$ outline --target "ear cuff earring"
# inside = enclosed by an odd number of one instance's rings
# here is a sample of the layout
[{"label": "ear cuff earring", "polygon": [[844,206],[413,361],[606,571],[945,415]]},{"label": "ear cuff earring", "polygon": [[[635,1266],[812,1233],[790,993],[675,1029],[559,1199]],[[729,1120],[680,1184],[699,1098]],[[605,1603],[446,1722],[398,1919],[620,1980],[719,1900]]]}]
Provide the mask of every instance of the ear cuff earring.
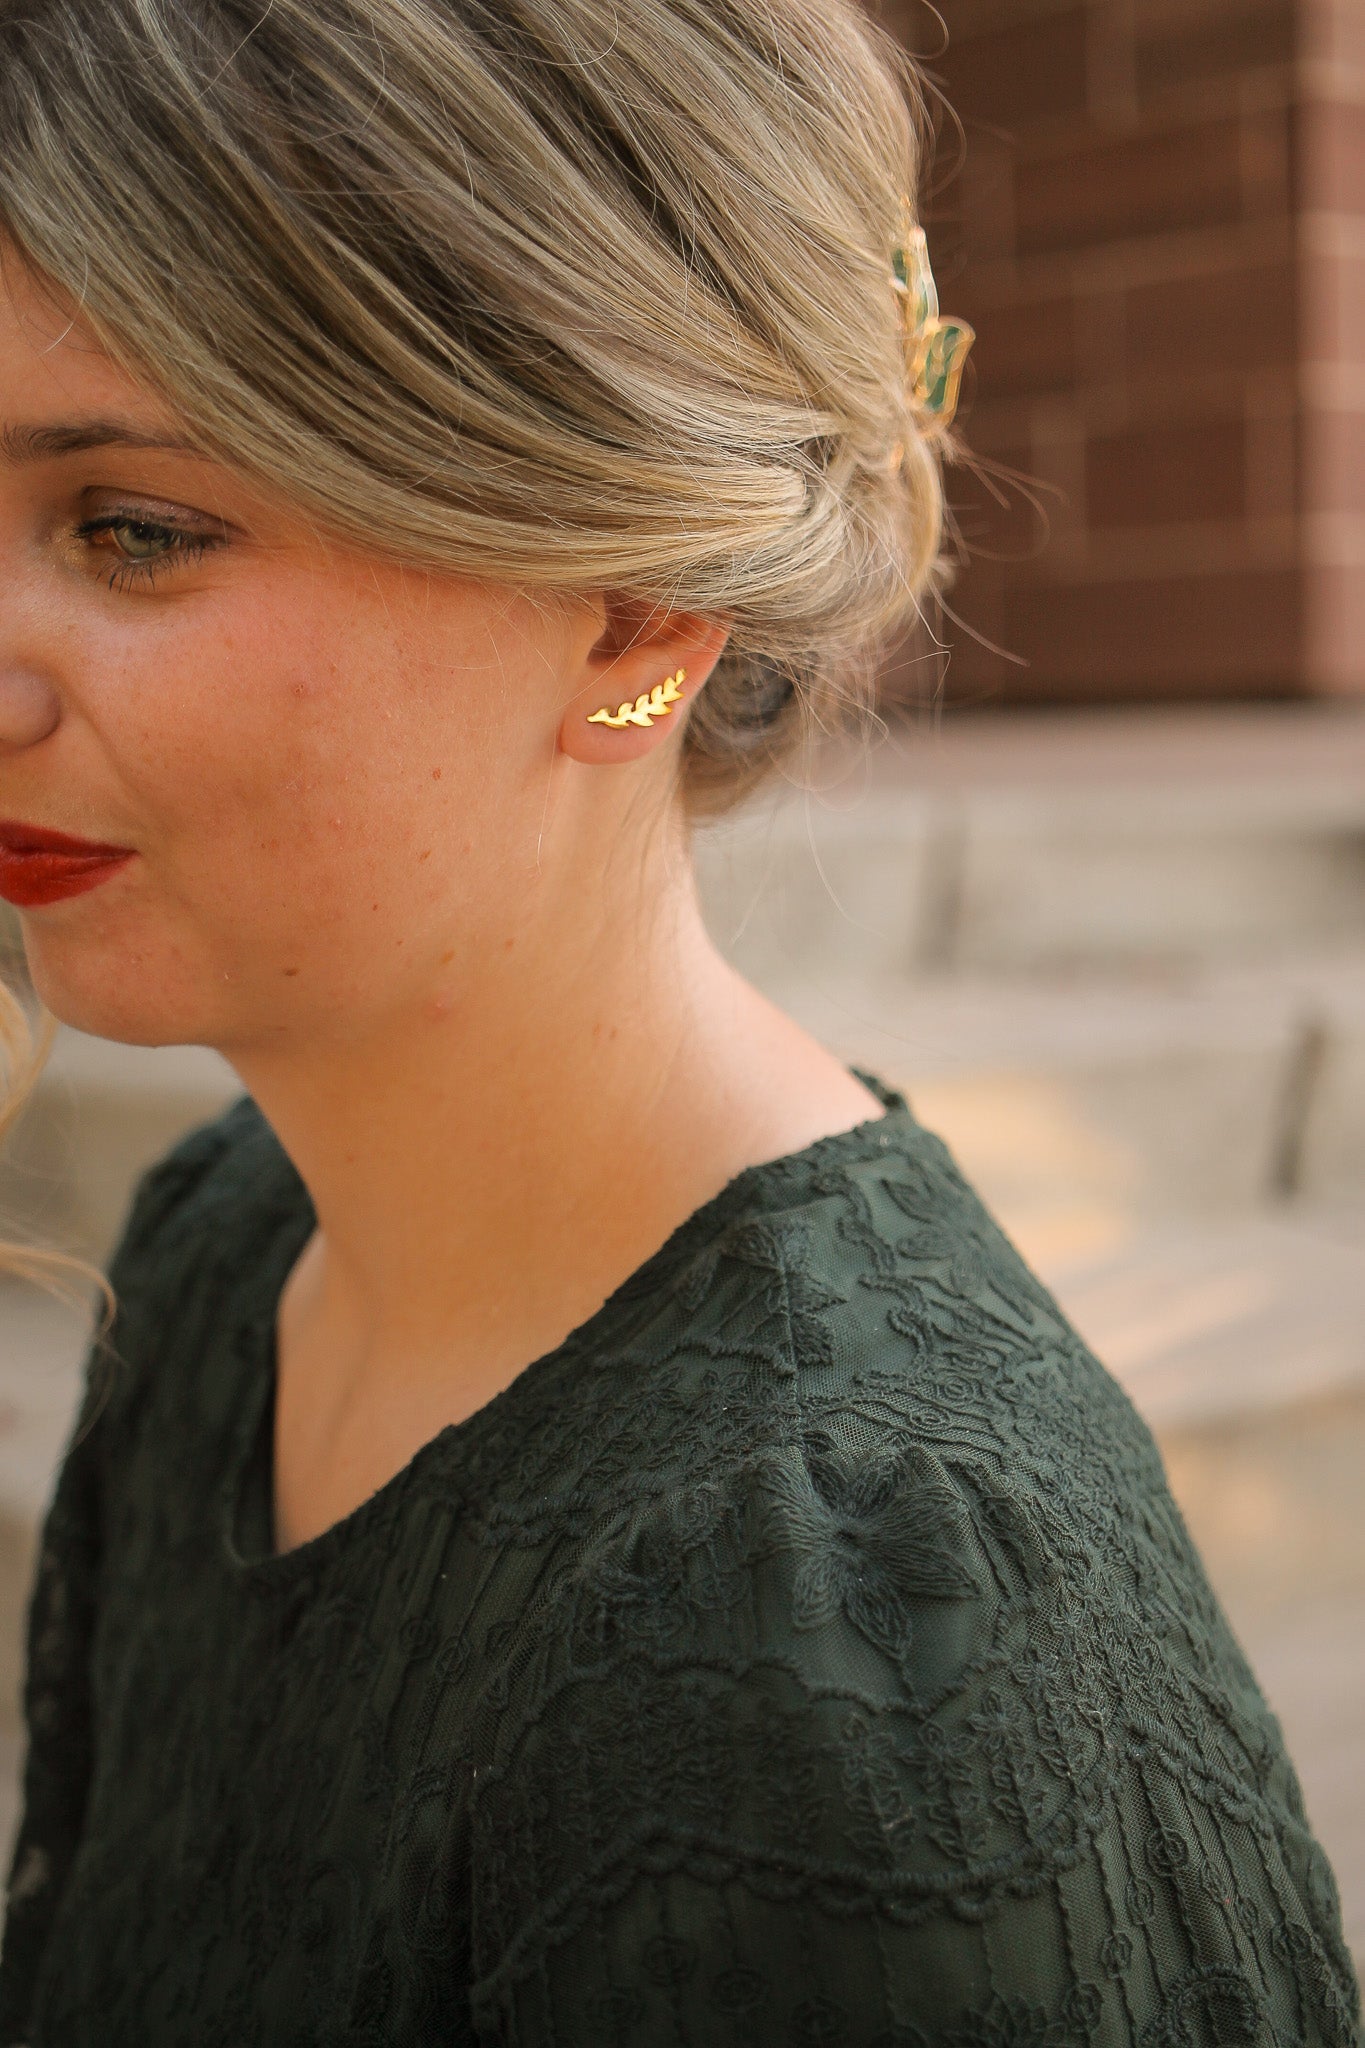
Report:
[{"label": "ear cuff earring", "polygon": [[680,699],[686,672],[680,667],[674,674],[641,695],[632,703],[621,703],[614,712],[608,707],[603,707],[588,716],[587,723],[598,723],[617,729],[632,725],[649,728],[655,717],[670,714],[674,703]]}]

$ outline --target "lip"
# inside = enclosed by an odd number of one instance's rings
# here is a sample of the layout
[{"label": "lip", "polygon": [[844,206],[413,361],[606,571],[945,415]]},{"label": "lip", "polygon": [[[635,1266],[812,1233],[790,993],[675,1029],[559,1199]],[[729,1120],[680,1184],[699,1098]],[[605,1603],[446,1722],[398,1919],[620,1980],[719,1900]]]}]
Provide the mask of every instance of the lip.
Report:
[{"label": "lip", "polygon": [[19,908],[38,907],[86,892],[98,886],[134,855],[134,850],[76,838],[51,829],[0,819],[0,897]]}]

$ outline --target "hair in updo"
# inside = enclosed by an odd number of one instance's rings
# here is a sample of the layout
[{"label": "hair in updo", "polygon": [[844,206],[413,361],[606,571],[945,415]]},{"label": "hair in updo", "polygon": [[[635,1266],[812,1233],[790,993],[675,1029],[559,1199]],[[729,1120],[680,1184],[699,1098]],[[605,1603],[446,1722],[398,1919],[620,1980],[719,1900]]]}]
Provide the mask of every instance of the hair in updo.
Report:
[{"label": "hair in updo", "polygon": [[687,713],[680,792],[692,818],[722,812],[769,768],[866,701],[878,647],[912,618],[936,571],[942,534],[939,451],[908,410],[891,253],[916,182],[923,118],[914,65],[848,0],[0,0],[0,223],[26,259],[74,301],[114,355],[160,389],[207,446],[280,486],[342,536],[409,560],[549,591],[611,590],[731,621],[727,652]]}]

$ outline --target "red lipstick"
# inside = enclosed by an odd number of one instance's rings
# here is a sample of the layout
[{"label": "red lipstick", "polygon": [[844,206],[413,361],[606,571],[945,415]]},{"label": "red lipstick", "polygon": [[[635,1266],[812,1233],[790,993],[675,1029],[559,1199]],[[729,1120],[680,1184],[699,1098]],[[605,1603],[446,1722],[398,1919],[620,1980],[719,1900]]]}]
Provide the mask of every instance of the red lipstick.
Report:
[{"label": "red lipstick", "polygon": [[47,904],[93,889],[133,856],[134,850],[81,839],[47,828],[10,820],[0,820],[0,897],[21,908]]}]

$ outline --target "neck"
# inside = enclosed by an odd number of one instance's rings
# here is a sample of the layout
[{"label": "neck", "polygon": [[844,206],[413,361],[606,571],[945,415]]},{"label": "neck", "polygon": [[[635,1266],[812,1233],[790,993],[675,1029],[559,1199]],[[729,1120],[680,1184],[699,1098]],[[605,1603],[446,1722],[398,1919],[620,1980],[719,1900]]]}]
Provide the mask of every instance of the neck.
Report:
[{"label": "neck", "polygon": [[478,948],[482,961],[448,1001],[426,1003],[418,1014],[387,1018],[382,1032],[228,1054],[303,1177],[319,1226],[296,1273],[307,1302],[299,1311],[334,1337],[355,1370],[399,1359],[417,1372],[452,1346],[485,1362],[493,1383],[573,1329],[691,1213],[740,1170],[878,1113],[862,1085],[726,965],[704,931],[689,859],[673,844],[629,893],[650,915],[630,917],[607,889],[563,893],[495,945]]}]

